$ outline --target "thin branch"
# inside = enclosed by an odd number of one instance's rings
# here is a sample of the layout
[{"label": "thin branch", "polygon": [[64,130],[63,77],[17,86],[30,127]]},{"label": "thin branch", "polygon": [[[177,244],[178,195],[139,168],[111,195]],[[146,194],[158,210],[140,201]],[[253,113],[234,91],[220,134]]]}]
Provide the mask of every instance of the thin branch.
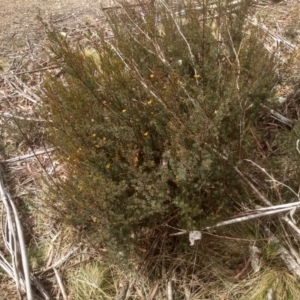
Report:
[{"label": "thin branch", "polygon": [[281,185],[285,187],[289,190],[295,195],[296,195],[298,199],[300,197],[298,193],[295,192],[292,188],[281,182],[277,180],[272,176],[263,168],[261,167],[257,164],[251,160],[249,159],[245,159],[245,161],[247,161],[251,163],[261,170],[264,173],[270,178],[272,182],[278,184],[276,185]]},{"label": "thin branch", "polygon": [[64,287],[60,276],[59,273],[56,268],[53,268],[58,284],[61,292],[63,296],[63,299],[66,300],[68,299],[66,292]]},{"label": "thin branch", "polygon": [[[206,230],[214,228],[228,225],[242,222],[247,221],[254,219],[273,215],[291,211],[292,209],[288,207],[286,208],[277,209],[273,210],[272,206],[270,211],[269,211],[258,213],[255,211],[251,211],[253,212],[249,215],[236,218],[218,223],[212,226],[206,227],[201,230]],[[298,204],[297,208],[300,208],[300,205]]]},{"label": "thin branch", "polygon": [[173,284],[172,280],[169,280],[167,283],[167,299],[169,300],[173,300]]},{"label": "thin branch", "polygon": [[56,262],[50,266],[45,269],[38,272],[35,273],[44,273],[50,270],[58,268],[61,265],[69,259],[71,255],[73,255],[81,246],[81,244],[79,244],[79,245],[71,249],[67,254],[62,257]]},{"label": "thin branch", "polygon": [[20,156],[5,160],[0,163],[13,163],[18,161],[25,160],[29,158],[34,157],[38,155],[39,155],[52,152],[56,150],[58,148],[52,147],[51,148],[47,148],[42,150],[37,151],[33,153],[27,154]]},{"label": "thin branch", "polygon": [[0,117],[2,117],[16,119],[29,121],[42,122],[47,122],[47,120],[41,119],[37,119],[28,117],[24,117],[10,114],[11,113],[3,112],[5,113],[0,113]]},{"label": "thin branch", "polygon": [[[234,167],[235,170],[241,177],[251,188],[262,202],[266,205],[271,207],[273,206],[271,202],[266,199],[263,195],[250,181],[237,167]],[[280,218],[296,233],[295,236],[299,241],[300,239],[300,229],[286,216],[284,216]]]},{"label": "thin branch", "polygon": [[12,74],[17,75],[28,74],[35,73],[47,70],[52,69],[58,68],[58,66],[54,65],[55,66],[50,66],[37,69],[26,71],[18,72]]},{"label": "thin branch", "polygon": [[[16,283],[18,291],[20,292],[20,278],[24,279],[25,289],[26,294],[28,300],[34,300],[33,295],[31,287],[30,277],[30,273],[26,250],[25,242],[22,228],[16,208],[8,192],[6,191],[2,177],[3,171],[0,165],[0,198],[6,210],[6,214],[7,228],[9,234],[9,238],[7,240],[7,236],[4,236],[4,240],[5,240],[10,244],[8,249],[11,255],[13,260],[12,264],[13,264],[14,277],[13,277]],[[13,241],[12,243],[11,237],[13,237]]]}]

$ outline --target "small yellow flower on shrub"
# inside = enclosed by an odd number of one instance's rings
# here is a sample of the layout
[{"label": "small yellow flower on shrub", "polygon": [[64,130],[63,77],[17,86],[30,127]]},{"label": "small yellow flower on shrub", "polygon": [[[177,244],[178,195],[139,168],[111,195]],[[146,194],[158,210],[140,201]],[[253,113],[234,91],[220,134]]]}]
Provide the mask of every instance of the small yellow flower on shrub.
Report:
[{"label": "small yellow flower on shrub", "polygon": [[200,75],[199,74],[195,74],[194,77],[194,78],[198,79],[196,78],[200,78]]},{"label": "small yellow flower on shrub", "polygon": [[152,104],[152,100],[151,99],[146,103],[149,105],[151,105]]},{"label": "small yellow flower on shrub", "polygon": [[151,73],[150,78],[154,78],[154,74],[152,74]]},{"label": "small yellow flower on shrub", "polygon": [[122,113],[125,113],[126,111],[126,109],[124,109],[123,108]]},{"label": "small yellow flower on shrub", "polygon": [[106,167],[108,170],[110,168],[110,164],[107,164]]},{"label": "small yellow flower on shrub", "polygon": [[96,148],[100,148],[100,147],[97,143],[95,146]]},{"label": "small yellow flower on shrub", "polygon": [[96,137],[96,133],[92,133],[94,134],[91,136]]},{"label": "small yellow flower on shrub", "polygon": [[148,132],[146,132],[145,131],[144,136],[147,136],[148,134]]}]

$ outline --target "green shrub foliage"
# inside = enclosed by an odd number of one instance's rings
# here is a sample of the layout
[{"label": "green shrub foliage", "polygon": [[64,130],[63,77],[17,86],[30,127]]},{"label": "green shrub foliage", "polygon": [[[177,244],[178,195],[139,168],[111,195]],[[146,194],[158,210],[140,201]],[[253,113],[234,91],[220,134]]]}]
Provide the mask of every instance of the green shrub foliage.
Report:
[{"label": "green shrub foliage", "polygon": [[142,240],[145,229],[164,224],[171,224],[186,229],[199,228],[225,214],[235,192],[244,193],[232,168],[245,158],[251,158],[256,143],[249,129],[261,108],[270,96],[276,82],[274,58],[265,50],[259,30],[251,27],[246,21],[248,6],[233,10],[227,4],[211,10],[208,1],[200,1],[198,8],[204,5],[203,10],[188,5],[171,9],[162,3],[156,7],[144,5],[136,7],[125,5],[121,8],[107,11],[109,31],[101,30],[96,33],[88,32],[85,38],[89,43],[73,45],[56,31],[50,32],[52,59],[63,68],[64,76],[48,77],[43,86],[43,97],[45,101],[45,113],[50,122],[48,129],[51,141],[58,146],[60,158],[66,167],[66,179],[56,186],[59,196],[52,203],[67,221],[84,229],[95,236],[108,247],[134,244]]}]

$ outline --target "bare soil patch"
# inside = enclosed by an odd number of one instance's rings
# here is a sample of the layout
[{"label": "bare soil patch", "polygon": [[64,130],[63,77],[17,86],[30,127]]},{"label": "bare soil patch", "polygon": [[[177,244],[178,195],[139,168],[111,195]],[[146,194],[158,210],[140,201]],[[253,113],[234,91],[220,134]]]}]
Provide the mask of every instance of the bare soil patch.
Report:
[{"label": "bare soil patch", "polygon": [[24,54],[28,51],[32,52],[33,48],[39,44],[45,39],[44,28],[37,16],[41,17],[45,21],[54,24],[62,28],[67,27],[74,28],[99,21],[99,17],[102,15],[101,10],[101,5],[108,5],[108,1],[90,0],[84,0],[80,1],[74,0],[56,0],[52,1],[42,0],[27,0],[23,1],[19,0],[12,1],[8,0],[1,0],[0,23],[0,59],[8,63],[19,55]]},{"label": "bare soil patch", "polygon": [[20,47],[27,39],[33,42],[38,41],[41,36],[36,33],[40,33],[41,25],[36,18],[39,14],[44,20],[50,20],[56,23],[69,21],[73,17],[77,22],[81,21],[85,21],[87,17],[96,18],[100,11],[101,2],[98,0],[85,0],[81,1],[73,0],[67,0],[63,1],[57,0],[52,1],[42,0],[27,0],[23,1],[19,0],[12,1],[8,0],[1,0],[0,25],[0,35],[1,49],[2,51],[10,45],[11,46]]}]

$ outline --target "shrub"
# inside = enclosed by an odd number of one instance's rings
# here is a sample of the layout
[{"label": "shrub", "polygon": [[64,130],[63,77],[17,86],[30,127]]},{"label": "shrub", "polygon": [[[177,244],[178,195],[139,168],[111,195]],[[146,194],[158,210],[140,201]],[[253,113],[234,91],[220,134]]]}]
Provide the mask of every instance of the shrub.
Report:
[{"label": "shrub", "polygon": [[246,22],[249,2],[239,9],[224,5],[211,10],[209,1],[199,1],[198,6],[205,5],[200,11],[191,5],[183,5],[172,12],[166,4],[156,7],[142,5],[137,8],[123,3],[121,9],[107,11],[107,16],[113,38],[109,37],[106,31],[100,29],[97,34],[87,33],[88,45],[80,43],[74,45],[52,28],[49,34],[51,43],[52,59],[65,70],[62,77],[48,77],[43,86],[45,114],[49,120],[48,129],[51,142],[59,148],[58,155],[66,167],[67,178],[55,187],[59,196],[53,197],[51,205],[60,213],[64,220],[83,229],[110,249],[132,249],[133,245],[141,242],[147,229],[164,224],[169,224],[187,229],[199,228],[227,214],[233,206],[231,200],[235,193],[241,195],[244,191],[232,168],[245,158],[251,158],[256,143],[249,129],[257,116],[261,107],[272,95],[272,89],[276,83],[275,59],[265,50],[260,32]]}]

